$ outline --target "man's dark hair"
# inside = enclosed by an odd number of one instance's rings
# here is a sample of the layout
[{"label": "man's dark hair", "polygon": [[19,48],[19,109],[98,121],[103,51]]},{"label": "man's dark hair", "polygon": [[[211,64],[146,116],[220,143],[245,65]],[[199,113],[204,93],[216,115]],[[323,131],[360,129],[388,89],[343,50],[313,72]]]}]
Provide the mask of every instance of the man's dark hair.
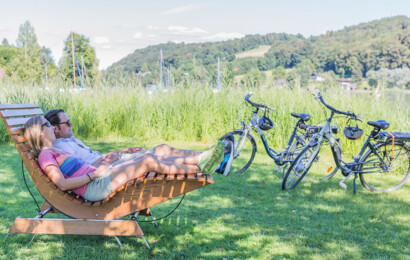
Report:
[{"label": "man's dark hair", "polygon": [[55,109],[47,112],[44,116],[53,126],[58,126],[59,128],[60,119],[58,115],[60,113],[64,113],[66,112],[62,109]]}]

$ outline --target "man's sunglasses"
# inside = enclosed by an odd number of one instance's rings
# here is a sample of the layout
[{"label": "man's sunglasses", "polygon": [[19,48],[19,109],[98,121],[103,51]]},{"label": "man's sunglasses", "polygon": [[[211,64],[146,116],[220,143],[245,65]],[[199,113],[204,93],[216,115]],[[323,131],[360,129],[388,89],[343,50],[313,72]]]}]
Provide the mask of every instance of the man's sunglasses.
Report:
[{"label": "man's sunglasses", "polygon": [[63,124],[65,124],[69,127],[72,125],[71,120],[67,120],[69,121],[63,122],[58,123],[58,125]]},{"label": "man's sunglasses", "polygon": [[43,125],[42,123],[42,129],[44,126],[51,127],[51,125],[49,121],[45,122]]}]

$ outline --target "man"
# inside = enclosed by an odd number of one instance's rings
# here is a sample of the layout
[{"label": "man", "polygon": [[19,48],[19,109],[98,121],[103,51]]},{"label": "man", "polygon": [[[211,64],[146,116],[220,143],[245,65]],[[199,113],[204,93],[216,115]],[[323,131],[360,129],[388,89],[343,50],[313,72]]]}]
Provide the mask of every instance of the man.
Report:
[{"label": "man", "polygon": [[106,165],[112,167],[133,159],[138,157],[146,153],[151,153],[157,156],[183,156],[181,157],[193,156],[201,153],[196,151],[180,150],[164,144],[159,145],[149,150],[139,147],[131,147],[123,149],[119,151],[111,152],[106,154],[102,154],[98,151],[94,151],[87,146],[80,140],[74,137],[72,131],[73,124],[67,114],[61,109],[55,109],[47,112],[44,116],[54,127],[54,132],[57,140],[53,142],[53,146],[62,150],[68,153],[74,154],[79,156],[87,163],[94,166]]}]

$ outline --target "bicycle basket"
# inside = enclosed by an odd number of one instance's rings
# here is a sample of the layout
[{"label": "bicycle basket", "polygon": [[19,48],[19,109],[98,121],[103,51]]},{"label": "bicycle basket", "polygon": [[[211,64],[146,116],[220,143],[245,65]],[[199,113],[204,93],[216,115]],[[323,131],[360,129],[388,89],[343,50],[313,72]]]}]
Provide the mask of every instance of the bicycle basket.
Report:
[{"label": "bicycle basket", "polygon": [[364,130],[356,126],[349,126],[349,125],[344,128],[344,133],[347,139],[352,140],[356,140],[360,139],[363,134]]}]

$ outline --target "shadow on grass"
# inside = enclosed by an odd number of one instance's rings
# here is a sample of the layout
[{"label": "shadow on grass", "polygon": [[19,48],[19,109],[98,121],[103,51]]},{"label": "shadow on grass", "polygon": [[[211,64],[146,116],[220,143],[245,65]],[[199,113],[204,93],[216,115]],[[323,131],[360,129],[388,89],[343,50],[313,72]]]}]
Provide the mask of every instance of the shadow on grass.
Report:
[{"label": "shadow on grass", "polygon": [[[255,162],[248,171],[240,175],[222,176],[214,176],[215,185],[210,185],[187,194],[179,209],[171,216],[159,222],[159,229],[150,223],[139,223],[152,248],[149,252],[141,238],[119,237],[126,249],[120,251],[114,238],[99,236],[38,236],[30,247],[25,247],[30,239],[28,235],[14,235],[5,243],[1,242],[0,254],[12,258],[32,257],[46,255],[53,257],[82,257],[167,258],[276,258],[318,257],[325,258],[403,258],[410,253],[407,247],[409,240],[409,225],[408,218],[410,214],[408,194],[408,186],[391,193],[374,194],[358,186],[358,193],[355,197],[350,190],[342,190],[337,187],[338,177],[325,182],[311,181],[304,181],[293,191],[280,191],[280,176],[271,174],[275,166],[269,158],[258,155]],[[0,190],[1,206],[1,234],[5,235],[15,216],[32,217],[35,213],[35,207],[22,181],[20,170],[19,157],[13,146],[0,146],[2,171],[0,179],[1,187],[7,187]],[[156,218],[166,215],[179,203],[179,197],[151,208]],[[128,145],[121,143],[92,143],[93,148],[106,152],[120,149]],[[41,197],[29,180],[37,198]]]}]

